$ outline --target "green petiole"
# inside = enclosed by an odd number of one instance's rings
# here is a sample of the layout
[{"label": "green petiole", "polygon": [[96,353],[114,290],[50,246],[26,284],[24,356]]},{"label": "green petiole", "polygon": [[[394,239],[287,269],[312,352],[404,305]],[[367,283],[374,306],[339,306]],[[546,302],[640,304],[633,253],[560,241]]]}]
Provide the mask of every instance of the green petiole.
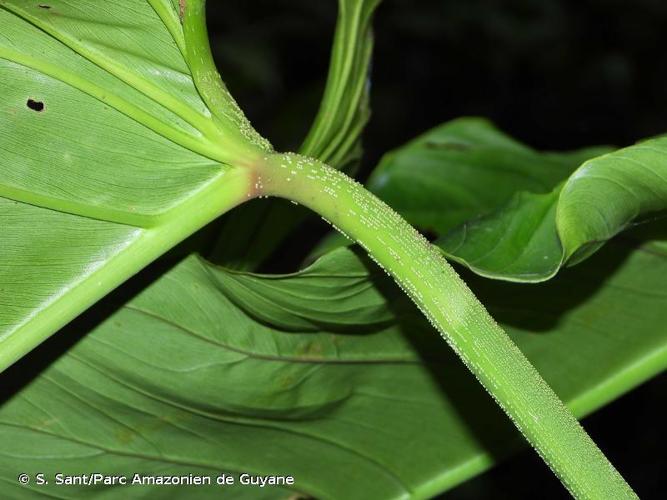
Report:
[{"label": "green petiole", "polygon": [[308,207],[323,217],[344,234],[359,243],[368,253],[405,291],[506,413],[575,497],[602,500],[637,498],[633,491],[527,359],[490,315],[437,249],[386,204],[349,177],[317,160],[300,155],[271,153],[269,145],[253,130],[231,97],[215,69],[206,34],[204,0],[190,0],[184,3],[183,23],[186,56],[199,92],[213,114],[213,120],[220,132],[220,150],[233,146],[239,156],[230,163],[248,175],[249,185],[245,198],[272,196],[288,199]]},{"label": "green petiole", "polygon": [[266,157],[256,168],[255,195],[268,195],[281,197],[300,203],[321,215],[337,229],[360,244],[369,254],[406,292],[511,419],[575,497],[589,499],[637,498],[633,491],[527,359],[490,315],[437,249],[387,205],[346,175],[316,160],[293,154],[277,154]]}]

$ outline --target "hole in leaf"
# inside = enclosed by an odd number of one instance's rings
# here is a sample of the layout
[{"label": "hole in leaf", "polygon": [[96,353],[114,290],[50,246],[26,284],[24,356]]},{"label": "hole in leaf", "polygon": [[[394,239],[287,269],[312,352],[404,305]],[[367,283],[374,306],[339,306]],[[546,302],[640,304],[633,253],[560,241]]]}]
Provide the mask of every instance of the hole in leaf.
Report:
[{"label": "hole in leaf", "polygon": [[32,110],[37,112],[41,112],[44,110],[45,106],[43,102],[34,100],[35,99],[28,99],[26,104],[28,108]]},{"label": "hole in leaf", "polygon": [[51,7],[50,5],[44,4],[38,4],[38,7],[44,9],[50,9]]}]

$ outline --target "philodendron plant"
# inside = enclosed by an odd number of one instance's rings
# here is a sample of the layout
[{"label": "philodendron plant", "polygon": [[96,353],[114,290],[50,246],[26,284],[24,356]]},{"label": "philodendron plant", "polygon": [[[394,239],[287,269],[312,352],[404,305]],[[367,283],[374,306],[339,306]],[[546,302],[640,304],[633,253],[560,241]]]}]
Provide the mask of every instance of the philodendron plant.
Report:
[{"label": "philodendron plant", "polygon": [[[539,153],[507,137],[481,119],[463,119],[443,125],[385,157],[365,188],[344,173],[359,155],[359,137],[368,117],[367,75],[372,45],[370,21],[379,0],[341,0],[328,82],[318,115],[299,153],[279,153],[249,124],[215,68],[208,41],[203,0],[44,0],[0,0],[0,365],[5,371],[0,423],[3,496],[128,495],[122,482],[58,489],[55,473],[131,476],[130,471],[173,476],[219,472],[294,476],[296,482],[267,490],[227,486],[236,495],[284,496],[285,489],[320,498],[392,498],[432,496],[485,469],[496,459],[467,426],[481,421],[502,451],[517,447],[512,433],[444,348],[428,338],[436,330],[576,498],[635,498],[633,491],[575,420],[663,369],[667,362],[666,301],[667,245],[659,229],[633,233],[620,247],[604,243],[637,221],[655,218],[667,205],[667,138],[656,138],[622,150],[595,148],[569,153]],[[358,250],[331,237],[317,262],[295,275],[267,276],[250,273],[299,220],[279,202],[265,203],[261,217],[244,207],[224,217],[222,247],[252,230],[261,250],[237,245],[228,257],[236,269],[217,266],[197,255],[188,256],[136,295],[113,295],[119,302],[99,324],[69,322],[175,245],[235,207],[263,197],[283,198],[313,210],[363,249],[402,289],[432,326],[423,323],[412,306]],[[60,337],[83,328],[88,333],[26,383],[11,384],[33,349],[61,328]],[[500,327],[449,264],[445,256],[496,282],[469,276],[504,327]],[[458,411],[440,388],[467,399],[476,416]],[[410,223],[437,233],[435,244],[429,243]],[[531,315],[548,334],[529,334]],[[188,498],[216,493],[203,488],[188,490]],[[144,484],[145,495],[162,495]]]}]

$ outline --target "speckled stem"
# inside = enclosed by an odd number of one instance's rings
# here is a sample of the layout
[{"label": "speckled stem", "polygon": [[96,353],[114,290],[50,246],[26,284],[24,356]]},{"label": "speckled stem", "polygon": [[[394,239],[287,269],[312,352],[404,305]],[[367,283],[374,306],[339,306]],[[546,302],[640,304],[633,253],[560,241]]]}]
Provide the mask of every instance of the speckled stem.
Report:
[{"label": "speckled stem", "polygon": [[258,194],[282,197],[298,202],[317,212],[344,234],[359,243],[379,265],[385,269],[411,298],[558,476],[575,498],[606,500],[637,497],[632,490],[518,348],[492,318],[440,252],[386,204],[344,174],[315,160],[292,154],[267,156],[257,169],[255,187]]},{"label": "speckled stem", "polygon": [[224,162],[235,165],[240,165],[255,161],[260,156],[273,150],[269,142],[256,132],[228,90],[216,68],[210,48],[205,15],[206,11],[206,0],[183,0],[180,5],[185,45],[185,58],[192,73],[193,81],[207,108],[205,112],[211,114],[211,127],[200,131],[204,136],[220,144],[220,156]]}]

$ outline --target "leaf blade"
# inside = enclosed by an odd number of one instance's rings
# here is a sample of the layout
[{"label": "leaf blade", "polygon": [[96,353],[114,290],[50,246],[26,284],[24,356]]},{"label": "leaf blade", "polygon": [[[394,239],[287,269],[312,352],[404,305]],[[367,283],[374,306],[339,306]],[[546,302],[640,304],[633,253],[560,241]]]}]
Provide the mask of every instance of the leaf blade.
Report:
[{"label": "leaf blade", "polygon": [[667,209],[667,183],[665,138],[654,139],[616,151],[602,147],[562,153],[537,152],[511,139],[483,119],[463,118],[437,127],[385,157],[369,180],[369,188],[401,212],[414,224],[434,234],[436,241],[448,257],[489,278],[532,283],[551,279],[565,265],[573,265],[594,253],[605,241],[645,218],[658,217]]},{"label": "leaf blade", "polygon": [[[74,3],[55,0],[45,9],[36,4],[4,0],[0,4],[0,22],[4,27],[0,40],[0,151],[0,218],[3,222],[0,258],[5,263],[0,271],[0,294],[4,306],[0,311],[0,369],[4,368],[172,246],[219,215],[244,200],[251,184],[249,174],[220,162],[235,145],[229,140],[212,145],[209,135],[217,129],[197,92],[187,64],[171,34],[150,3],[124,0],[102,9],[93,2]],[[39,265],[40,277],[36,280],[29,262]],[[64,259],[73,258],[69,269]]]},{"label": "leaf blade", "polygon": [[[296,474],[296,491],[324,498],[367,498],[370,490],[385,498],[435,495],[482,471],[521,443],[514,429],[446,348],[425,333],[430,327],[400,293],[350,250],[341,248],[296,275],[273,277],[227,271],[194,257],[189,257],[109,318],[48,369],[47,374],[0,407],[0,422],[25,429],[21,449],[37,449],[28,443],[41,441],[43,426],[67,441],[64,425],[76,411],[83,435],[96,447],[102,446],[120,457],[148,452],[143,459],[111,461],[117,471],[149,468],[156,473],[173,470],[168,463],[160,463],[152,442],[165,457],[178,457],[181,463],[223,471],[244,470],[262,474]],[[667,269],[665,243],[636,244],[613,241],[595,257],[549,282],[529,287],[473,278],[470,283],[533,363],[580,417],[667,367],[667,332],[664,328],[667,296],[656,284],[663,282]],[[283,314],[253,318],[247,311],[282,292],[290,314],[302,318],[320,310],[319,303],[332,296],[366,305],[349,312],[354,318],[371,318],[352,328],[344,318],[337,324],[323,324],[318,331],[286,321]],[[49,470],[45,460],[34,454],[17,464],[15,458],[1,469],[12,475],[14,468]],[[236,303],[238,280],[256,293],[243,309]],[[55,400],[48,417],[35,415],[27,400],[42,405]],[[103,408],[105,433],[94,432],[97,410]],[[257,453],[269,444],[278,454]],[[92,405],[72,404],[74,395]],[[394,321],[385,321],[389,303]],[[330,481],[343,475],[355,481]],[[189,470],[191,465],[179,465],[175,471]],[[147,425],[158,418],[165,426]],[[71,387],[74,394],[62,392],[62,387]]]}]

